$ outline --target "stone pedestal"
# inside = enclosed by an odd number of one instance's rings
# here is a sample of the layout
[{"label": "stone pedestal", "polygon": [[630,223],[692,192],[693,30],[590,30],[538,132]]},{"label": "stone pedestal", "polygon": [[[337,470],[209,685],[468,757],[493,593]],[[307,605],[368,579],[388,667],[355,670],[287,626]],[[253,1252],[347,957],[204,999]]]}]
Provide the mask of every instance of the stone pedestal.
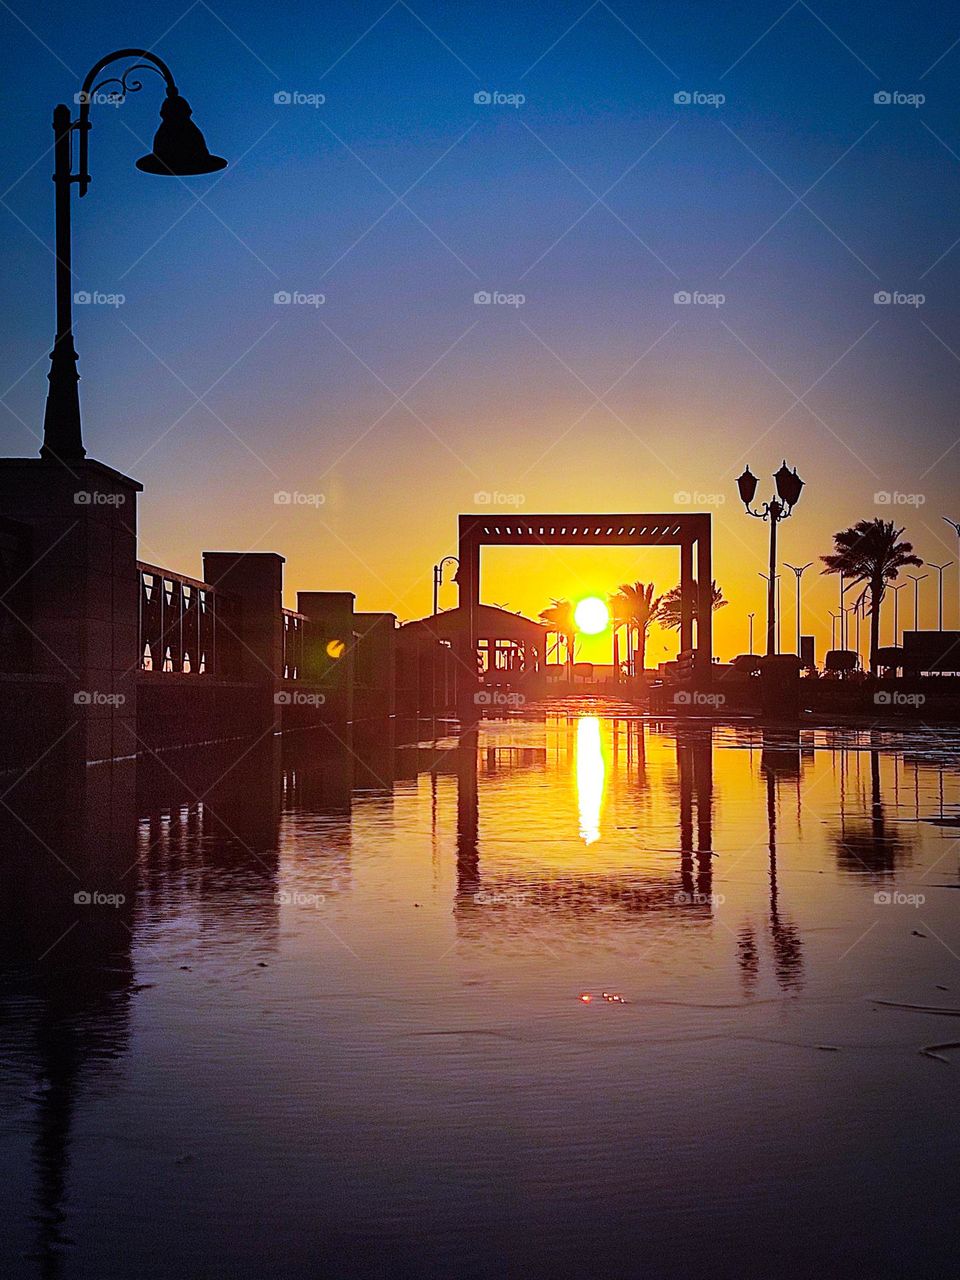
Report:
[{"label": "stone pedestal", "polygon": [[[45,459],[0,459],[0,514],[26,528],[21,581],[17,588],[17,622],[28,633],[28,672],[64,683],[66,739],[73,756],[87,762],[127,759],[136,753],[136,684],[140,658],[138,651],[137,496],[142,490],[140,483],[90,458],[69,466]],[[50,743],[36,742],[37,757]],[[29,696],[25,693],[24,714],[30,713]]]},{"label": "stone pedestal", "polygon": [[277,733],[281,731],[282,705],[278,699],[283,667],[283,626],[282,601],[284,557],[274,553],[203,552],[203,579],[220,590],[231,593],[239,602],[238,634],[240,646],[239,671],[241,681],[259,686],[262,692],[261,733],[271,725]]}]

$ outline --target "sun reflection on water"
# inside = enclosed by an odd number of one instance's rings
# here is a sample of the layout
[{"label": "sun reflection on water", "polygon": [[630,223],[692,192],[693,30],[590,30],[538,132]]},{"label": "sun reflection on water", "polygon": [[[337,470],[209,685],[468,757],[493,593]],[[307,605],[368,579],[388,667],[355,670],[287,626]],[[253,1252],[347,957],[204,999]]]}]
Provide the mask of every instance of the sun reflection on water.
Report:
[{"label": "sun reflection on water", "polygon": [[583,716],[577,722],[576,768],[579,817],[579,834],[585,844],[589,845],[600,839],[600,820],[605,784],[606,767],[602,746],[600,721],[597,716]]}]

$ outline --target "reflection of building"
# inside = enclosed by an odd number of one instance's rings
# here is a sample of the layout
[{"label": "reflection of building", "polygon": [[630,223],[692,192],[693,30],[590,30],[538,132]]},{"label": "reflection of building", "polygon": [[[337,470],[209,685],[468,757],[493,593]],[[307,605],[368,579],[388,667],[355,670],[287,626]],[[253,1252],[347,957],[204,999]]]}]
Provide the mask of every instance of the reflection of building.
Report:
[{"label": "reflection of building", "polygon": [[[607,744],[596,716],[571,717],[566,747],[557,757],[542,750],[480,746],[477,730],[464,735],[456,752],[458,769],[456,916],[461,928],[480,927],[485,918],[477,904],[518,897],[526,904],[581,920],[595,914],[606,923],[646,915],[692,921],[708,921],[713,914],[712,873],[712,745],[710,734],[680,733],[676,742],[676,798],[679,857],[673,875],[645,866],[639,847],[636,860],[602,862],[602,809],[606,787],[621,779],[627,784],[632,801],[637,788],[646,788],[646,726],[641,720],[625,721],[627,732],[618,729],[614,746],[619,753],[626,739],[627,772],[620,778],[615,771],[607,780]],[[550,858],[549,849],[557,839],[550,826],[558,817],[546,812],[543,856],[525,862],[521,871],[481,856],[479,832],[482,817],[479,779],[491,780],[498,774],[529,769],[548,770],[551,763],[572,775],[576,790],[576,827],[569,832],[570,841],[576,838],[588,861],[572,865]]]},{"label": "reflection of building", "polygon": [[[66,1240],[65,1205],[73,1126],[85,1075],[127,1051],[133,978],[132,925],[138,883],[133,769],[128,765],[90,770],[83,791],[65,794],[60,777],[33,776],[6,799],[0,818],[0,964],[5,979],[0,1007],[0,1053],[10,1077],[30,1080],[33,1168],[18,1181],[25,1195],[32,1195],[37,1236],[32,1252],[39,1274],[52,1280],[60,1274]],[[56,788],[57,805],[50,805],[50,788]]]}]

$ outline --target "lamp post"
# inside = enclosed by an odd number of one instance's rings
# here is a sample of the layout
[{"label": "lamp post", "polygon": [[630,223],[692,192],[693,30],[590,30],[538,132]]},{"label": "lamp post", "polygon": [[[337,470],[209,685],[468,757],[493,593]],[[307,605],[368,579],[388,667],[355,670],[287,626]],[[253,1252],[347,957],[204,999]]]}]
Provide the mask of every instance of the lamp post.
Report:
[{"label": "lamp post", "polygon": [[799,477],[795,469],[791,472],[784,461],[780,469],[774,474],[777,496],[766,502],[756,511],[751,506],[756,494],[758,480],[747,467],[737,481],[738,490],[747,514],[768,521],[770,525],[769,575],[765,575],[768,581],[766,638],[768,656],[776,653],[776,580],[777,552],[776,548],[777,526],[780,521],[789,517],[799,499],[804,482]]},{"label": "lamp post", "polygon": [[831,619],[831,649],[836,649],[836,632],[838,615],[831,611],[827,611]]},{"label": "lamp post", "polygon": [[[441,561],[433,566],[433,615],[436,616],[439,609],[439,589],[442,584],[442,579],[443,567],[445,563],[450,562],[454,563],[459,567],[459,560],[457,556],[449,555],[442,558]],[[456,575],[454,575],[454,581],[456,581]]]},{"label": "lamp post", "polygon": [[891,586],[894,596],[894,647],[899,647],[900,643],[899,637],[898,614],[898,595],[899,591],[907,587],[907,583],[902,583],[896,586]]},{"label": "lamp post", "polygon": [[940,565],[927,561],[926,563],[932,568],[937,570],[939,575],[938,590],[938,631],[943,631],[943,573],[945,569],[951,566],[954,562],[950,561]]},{"label": "lamp post", "polygon": [[944,520],[953,527],[958,536],[958,547],[960,547],[960,522],[956,522],[947,517],[943,517]]},{"label": "lamp post", "polygon": [[749,625],[749,653],[753,655],[754,633],[754,626],[755,612],[748,613]]},{"label": "lamp post", "polygon": [[[776,573],[773,577],[775,596],[776,630],[773,649],[771,650],[769,646],[769,635],[768,638],[768,653],[772,652],[775,653],[779,652],[779,595],[780,575]],[[770,584],[770,576],[758,570],[758,575]],[[769,607],[770,589],[768,584],[768,605]]]},{"label": "lamp post", "polygon": [[[80,197],[85,197],[91,179],[88,168],[89,107],[100,97],[114,101],[143,87],[139,78],[132,78],[133,72],[149,70],[161,75],[166,85],[166,96],[161,108],[161,122],[154,139],[153,151],[135,162],[142,172],[175,176],[188,176],[215,172],[225,167],[228,161],[210,154],[200,129],[190,120],[191,108],[180,95],[170,70],[160,58],[146,50],[134,48],[115,51],[98,61],[86,76],[76,100],[80,105],[76,120],[67,106],[60,103],[53,111],[54,147],[56,286],[56,335],[51,361],[41,457],[64,462],[78,462],[84,458],[78,388],[77,359],[72,322],[70,195],[72,184],[77,183]],[[130,58],[143,59],[127,67],[120,76],[97,80],[101,72],[113,61]],[[79,134],[78,173],[73,173],[73,133]]]},{"label": "lamp post", "polygon": [[910,574],[906,575],[914,582],[914,630],[919,632],[919,583],[925,579],[928,575],[917,575]]},{"label": "lamp post", "polygon": [[803,572],[811,566],[813,562],[808,562],[801,566],[796,566],[784,561],[785,566],[793,571],[796,576],[796,624],[797,654],[799,658],[801,644],[801,580]]}]

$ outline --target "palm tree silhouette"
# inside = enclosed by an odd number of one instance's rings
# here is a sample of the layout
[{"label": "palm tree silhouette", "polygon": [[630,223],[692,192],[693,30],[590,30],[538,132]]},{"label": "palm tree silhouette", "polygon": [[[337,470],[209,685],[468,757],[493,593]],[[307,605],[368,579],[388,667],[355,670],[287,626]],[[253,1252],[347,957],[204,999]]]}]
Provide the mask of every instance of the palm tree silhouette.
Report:
[{"label": "palm tree silhouette", "polygon": [[[657,600],[657,612],[656,617],[661,626],[669,630],[679,630],[681,625],[681,586],[677,585]],[[711,609],[714,611],[729,604],[715,580],[711,584]],[[692,617],[696,622],[697,614],[697,583],[692,583],[693,604]]]},{"label": "palm tree silhouette", "polygon": [[566,662],[568,669],[568,678],[572,678],[572,671],[574,655],[575,633],[576,627],[574,617],[574,608],[570,601],[563,599],[552,599],[551,607],[540,612],[540,619],[547,624],[551,631],[564,638],[566,654]]},{"label": "palm tree silhouette", "polygon": [[880,611],[887,584],[897,579],[899,570],[907,565],[920,566],[924,562],[914,554],[911,542],[899,541],[904,528],[896,528],[894,522],[877,518],[862,521],[834,535],[834,553],[820,557],[825,565],[824,574],[842,574],[854,585],[860,582],[864,586],[857,601],[859,605],[869,594],[871,619],[870,658],[871,673],[876,674],[878,669]]},{"label": "palm tree silhouette", "polygon": [[610,604],[614,627],[614,642],[616,648],[617,626],[625,626],[636,635],[636,659],[642,675],[645,665],[645,651],[648,628],[657,616],[659,601],[654,599],[654,586],[653,582],[646,584],[638,581],[633,584],[621,584],[616,595],[611,598]]}]

